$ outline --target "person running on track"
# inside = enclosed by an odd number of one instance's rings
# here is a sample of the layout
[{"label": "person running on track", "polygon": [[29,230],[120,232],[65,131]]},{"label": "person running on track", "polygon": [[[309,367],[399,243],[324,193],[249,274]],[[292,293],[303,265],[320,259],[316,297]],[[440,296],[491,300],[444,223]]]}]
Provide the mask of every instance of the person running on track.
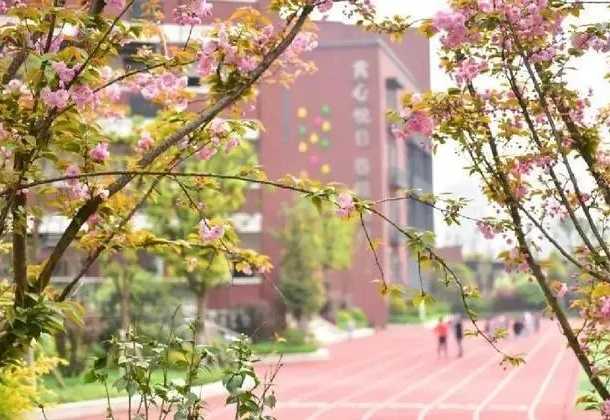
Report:
[{"label": "person running on track", "polygon": [[447,342],[448,328],[446,323],[444,321],[442,316],[434,329],[435,334],[437,335],[438,341],[437,356],[440,357],[443,351],[446,358],[448,353],[447,346]]},{"label": "person running on track", "polygon": [[454,334],[457,342],[458,348],[458,356],[460,359],[463,355],[463,349],[462,345],[463,335],[463,323],[461,315],[458,315],[455,320],[454,327]]}]

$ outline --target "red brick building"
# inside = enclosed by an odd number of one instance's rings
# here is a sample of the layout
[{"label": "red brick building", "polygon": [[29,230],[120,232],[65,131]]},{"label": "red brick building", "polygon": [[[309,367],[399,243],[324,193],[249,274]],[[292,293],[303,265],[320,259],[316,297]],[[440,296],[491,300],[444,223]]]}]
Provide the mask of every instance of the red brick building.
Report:
[{"label": "red brick building", "polygon": [[[262,87],[255,112],[248,117],[260,120],[267,129],[263,134],[253,133],[250,140],[256,143],[260,162],[271,179],[290,173],[296,175],[303,173],[322,180],[341,182],[354,187],[361,197],[378,200],[395,195],[399,188],[416,187],[429,192],[432,188],[432,158],[422,145],[425,139],[412,139],[406,142],[397,141],[390,133],[390,128],[384,117],[385,109],[397,107],[401,90],[420,92],[429,88],[429,42],[414,31],[407,33],[401,44],[390,42],[388,38],[365,32],[358,27],[330,22],[319,22],[319,46],[311,55],[318,68],[316,74],[300,77],[288,90],[274,84]],[[362,230],[356,236],[353,268],[333,275],[328,294],[342,297],[352,305],[362,308],[375,326],[385,326],[388,318],[387,304],[377,292],[377,285],[371,281],[382,276]],[[280,210],[283,204],[291,202],[293,196],[286,192],[274,192],[253,188],[248,193],[248,201],[240,213],[234,215],[244,246],[258,250],[270,256],[277,266],[282,250],[269,232],[282,225]],[[376,250],[386,281],[419,286],[417,265],[406,251],[403,237],[389,225],[372,217],[366,224],[371,238],[381,238],[384,244]],[[245,305],[267,302],[274,306],[279,297],[277,290],[278,270],[274,270],[266,279],[235,273],[233,284],[215,290],[209,295],[208,307],[220,313]],[[394,201],[381,204],[379,209],[402,226],[411,226],[423,230],[434,230],[432,209],[417,202]],[[227,17],[238,7],[249,6],[263,9],[266,1],[213,1],[215,17]],[[137,95],[129,98],[133,113],[151,117],[156,112]],[[164,24],[169,43],[180,43],[189,33],[176,25]],[[171,17],[178,0],[162,1],[165,16]],[[66,264],[66,273],[57,271],[57,277],[67,277],[70,264]],[[53,229],[61,231],[60,226],[40,232],[51,237]],[[198,80],[194,76],[190,81],[197,90]],[[143,0],[136,2],[136,17]],[[124,64],[131,63],[126,55]],[[160,262],[157,270],[164,271]]]},{"label": "red brick building", "polygon": [[[262,121],[267,130],[258,140],[259,159],[271,179],[290,173],[296,175],[303,173],[321,180],[342,182],[354,187],[363,198],[380,199],[395,195],[397,189],[413,186],[430,192],[432,187],[432,157],[421,147],[422,138],[405,143],[394,140],[384,116],[386,108],[396,108],[402,90],[420,92],[429,88],[429,42],[414,32],[409,32],[401,44],[391,43],[387,38],[364,32],[358,27],[332,22],[319,22],[319,45],[311,55],[319,70],[315,74],[300,77],[288,90],[275,85],[263,86],[254,117]],[[389,318],[386,303],[377,292],[377,285],[371,281],[381,276],[363,232],[359,231],[356,239],[353,269],[333,274],[330,295],[343,295],[349,303],[363,309],[374,325],[384,326]],[[384,245],[377,250],[385,278],[391,282],[418,284],[416,264],[408,258],[403,239],[393,228],[380,220],[372,219],[367,223],[371,238],[383,238]],[[288,192],[269,193],[259,190],[253,193],[251,204],[260,199],[261,235],[252,235],[247,241],[278,262],[282,251],[281,246],[269,233],[271,228],[281,226],[280,208],[294,197]],[[279,280],[277,270],[265,279],[252,278],[252,284],[239,284],[214,291],[210,296],[209,307],[219,309],[244,304],[257,300],[273,302],[279,298],[276,285]],[[403,226],[407,225],[429,230],[434,230],[432,209],[415,202],[394,201],[379,207],[385,214]],[[229,13],[237,2],[215,2],[215,13]]]}]

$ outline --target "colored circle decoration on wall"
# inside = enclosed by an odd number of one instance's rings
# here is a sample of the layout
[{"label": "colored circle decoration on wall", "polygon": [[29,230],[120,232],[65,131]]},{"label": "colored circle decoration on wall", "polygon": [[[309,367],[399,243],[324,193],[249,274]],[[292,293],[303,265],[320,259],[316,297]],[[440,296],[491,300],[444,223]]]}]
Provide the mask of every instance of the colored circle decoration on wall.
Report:
[{"label": "colored circle decoration on wall", "polygon": [[[331,137],[330,133],[332,128],[330,117],[331,109],[329,105],[325,104],[320,107],[319,111],[312,111],[302,106],[297,109],[297,115],[300,120],[297,129],[297,133],[302,140],[298,142],[298,151],[304,154],[308,154],[307,159],[310,168],[316,167],[320,174],[325,175],[330,173],[331,169],[329,163],[325,161],[324,153],[328,152],[331,148]],[[301,178],[309,175],[307,170],[303,169],[300,174]]]}]

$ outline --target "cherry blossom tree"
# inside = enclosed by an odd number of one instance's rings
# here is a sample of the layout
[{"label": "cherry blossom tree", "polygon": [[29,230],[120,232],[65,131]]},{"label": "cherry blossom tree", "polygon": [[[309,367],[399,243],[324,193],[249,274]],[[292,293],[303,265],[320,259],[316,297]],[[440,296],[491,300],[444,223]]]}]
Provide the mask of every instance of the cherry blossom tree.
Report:
[{"label": "cherry blossom tree", "polygon": [[[455,86],[443,92],[405,95],[400,109],[390,115],[398,123],[394,133],[400,137],[420,134],[433,137],[435,150],[447,143],[455,144],[467,162],[470,174],[479,178],[482,192],[495,212],[495,216],[479,221],[479,228],[487,239],[503,240],[508,250],[500,254],[510,269],[529,274],[542,289],[549,309],[557,320],[568,344],[586,373],[597,395],[581,396],[581,401],[589,403],[601,410],[605,418],[610,418],[610,395],[608,390],[607,339],[610,317],[610,249],[601,227],[607,224],[610,206],[610,153],[607,143],[609,109],[607,104],[593,106],[593,92],[580,92],[570,81],[570,75],[583,53],[607,55],[610,50],[610,33],[606,22],[582,26],[577,18],[584,7],[606,7],[577,1],[517,0],[451,0],[447,9],[422,24],[421,30],[428,36],[440,36],[442,69],[452,78]],[[544,248],[549,245],[566,261],[574,274],[568,283],[554,282]],[[552,233],[559,221],[570,221],[581,245],[572,250],[561,244]],[[447,220],[455,220],[463,206],[454,200],[430,199],[431,206],[443,207]],[[581,310],[582,322],[571,323],[559,302],[569,290],[574,294],[569,306]]]},{"label": "cherry blossom tree", "polygon": [[[18,1],[0,0],[1,25],[0,40],[0,153],[0,231],[1,249],[10,261],[15,304],[3,307],[0,317],[0,367],[20,358],[39,335],[61,329],[65,315],[79,319],[78,308],[71,303],[73,294],[83,276],[106,249],[161,247],[190,248],[211,247],[236,257],[231,262],[251,265],[253,270],[268,270],[268,261],[250,253],[240,253],[235,234],[222,220],[210,220],[203,211],[200,228],[179,239],[163,238],[146,229],[135,229],[135,218],[161,180],[180,180],[190,188],[203,189],[221,176],[213,173],[187,172],[181,164],[192,155],[203,160],[239,145],[240,122],[228,122],[253,105],[260,82],[289,83],[295,76],[312,70],[313,66],[301,56],[316,46],[316,36],[308,19],[314,10],[328,11],[334,1],[270,1],[269,10],[275,17],[250,8],[239,9],[227,20],[214,20],[212,3],[198,0],[178,6],[171,19],[191,34],[183,45],[169,45],[162,29],[151,20],[126,20],[134,0],[90,0],[71,5],[62,0]],[[134,147],[116,142],[103,130],[129,113],[120,101],[126,93],[140,95],[160,108],[155,118],[134,128],[141,136]],[[29,259],[26,251],[32,229],[29,220],[51,211],[70,220],[50,253],[42,260]],[[287,180],[270,181],[256,167],[246,167],[236,174],[221,178],[270,184],[333,201],[345,188],[307,188],[301,181]],[[350,0],[349,14],[373,29],[397,34],[407,25],[405,19],[377,19],[368,0]],[[61,260],[74,247],[87,256],[75,276],[62,288],[51,286],[51,278]],[[161,52],[142,47],[134,55],[135,67],[112,68],[123,48],[137,42],[160,44]],[[209,93],[195,101],[195,95],[187,89],[187,72],[194,67]],[[160,13],[156,2],[150,2],[151,14],[158,20]],[[202,22],[210,25],[203,34],[192,30]]]}]

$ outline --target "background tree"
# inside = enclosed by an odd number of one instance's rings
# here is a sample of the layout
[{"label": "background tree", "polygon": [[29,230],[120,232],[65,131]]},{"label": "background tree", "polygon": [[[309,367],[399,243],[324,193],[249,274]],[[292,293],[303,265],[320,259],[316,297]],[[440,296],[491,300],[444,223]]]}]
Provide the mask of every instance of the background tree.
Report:
[{"label": "background tree", "polygon": [[[194,188],[172,181],[161,181],[145,210],[152,231],[165,238],[175,240],[186,237],[198,229],[210,229],[201,222],[202,218],[209,220],[228,217],[244,204],[249,185],[243,181],[231,179],[220,179]],[[175,249],[162,247],[159,253],[167,264],[167,275],[171,278],[185,280],[188,288],[193,294],[195,301],[195,336],[199,342],[207,341],[205,325],[206,307],[206,298],[210,289],[231,280],[234,265],[222,252],[209,248],[183,247],[177,253]],[[220,151],[206,160],[190,160],[184,164],[184,170],[188,171],[226,175],[235,174],[256,164],[256,156],[250,144],[244,142],[239,147],[225,151]]]},{"label": "background tree", "polygon": [[281,298],[288,311],[293,315],[301,328],[305,328],[304,324],[310,316],[318,312],[322,307],[325,297],[325,292],[322,280],[322,264],[323,260],[320,256],[324,251],[320,229],[321,225],[320,214],[312,204],[305,201],[301,201],[291,208],[285,210],[284,224],[279,236],[283,249],[279,270]]},{"label": "background tree", "polygon": [[104,337],[109,338],[117,333],[121,339],[125,340],[127,332],[132,328],[136,335],[162,340],[164,331],[158,327],[166,324],[171,319],[178,324],[182,318],[180,299],[174,293],[174,285],[139,265],[138,256],[133,250],[123,250],[120,255],[114,255],[110,258],[103,258],[105,281],[96,292],[94,299],[94,303],[102,318],[105,322]]},{"label": "background tree", "polygon": [[[324,206],[317,223],[314,225],[316,232],[320,239],[321,247],[318,257],[320,261],[322,281],[326,291],[332,282],[332,271],[350,268],[352,263],[353,251],[353,247],[355,236],[355,230],[358,223],[357,218],[351,218],[347,220],[337,218],[329,204]],[[342,300],[345,301],[349,293],[349,285],[344,277],[341,287]],[[329,296],[327,294],[325,306],[330,306]],[[304,205],[310,204],[304,201]]]}]

